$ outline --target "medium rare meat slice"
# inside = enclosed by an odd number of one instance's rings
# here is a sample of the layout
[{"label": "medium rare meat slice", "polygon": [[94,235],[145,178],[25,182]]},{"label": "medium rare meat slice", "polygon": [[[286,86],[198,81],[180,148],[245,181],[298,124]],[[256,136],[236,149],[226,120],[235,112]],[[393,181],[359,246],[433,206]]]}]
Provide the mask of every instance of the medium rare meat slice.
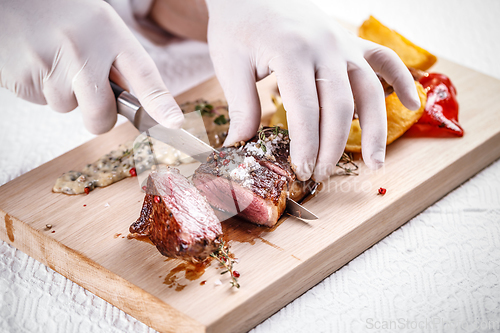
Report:
[{"label": "medium rare meat slice", "polygon": [[156,170],[151,173],[147,182],[146,194],[140,216],[136,222],[131,225],[129,229],[131,233],[141,236],[148,236],[151,241],[164,256],[195,261],[203,260],[219,247],[222,230],[220,223],[207,201],[191,183],[175,169],[163,166],[159,166]]},{"label": "medium rare meat slice", "polygon": [[285,177],[279,175],[257,163],[255,159],[244,155],[235,148],[222,148],[221,155],[227,157],[221,161],[212,157],[207,163],[200,165],[193,177],[193,181],[200,192],[207,197],[211,205],[218,209],[240,216],[256,224],[270,226],[274,225],[283,213],[286,206],[286,195],[287,183]]},{"label": "medium rare meat slice", "polygon": [[221,149],[218,155],[211,156],[208,161],[197,169],[193,177],[193,181],[196,186],[207,198],[211,205],[218,209],[237,215],[259,225],[271,226],[275,225],[285,209],[287,196],[295,200],[301,200],[311,189],[313,181],[301,182],[297,180],[290,164],[289,151],[289,138],[285,131],[275,128],[269,128],[260,131],[258,136],[241,147],[226,147]]}]

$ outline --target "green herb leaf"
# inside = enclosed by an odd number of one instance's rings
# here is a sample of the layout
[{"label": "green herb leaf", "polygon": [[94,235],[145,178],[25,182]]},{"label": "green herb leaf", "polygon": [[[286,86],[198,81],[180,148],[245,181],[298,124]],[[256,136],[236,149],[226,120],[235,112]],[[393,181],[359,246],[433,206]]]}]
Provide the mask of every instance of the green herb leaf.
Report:
[{"label": "green herb leaf", "polygon": [[213,116],[213,105],[206,103],[200,103],[195,106],[195,110],[200,112],[202,116],[208,115],[206,116]]},{"label": "green herb leaf", "polygon": [[214,123],[218,125],[222,125],[227,124],[228,121],[227,120],[224,115],[221,115],[219,116],[214,119]]},{"label": "green herb leaf", "polygon": [[148,143],[149,138],[147,137],[145,138],[141,141],[137,142],[134,143],[133,150],[135,150],[139,149],[139,148],[147,143]]},{"label": "green herb leaf", "polygon": [[265,131],[263,127],[260,127],[259,131],[258,132],[258,136],[259,140],[261,140],[263,142],[265,138],[265,134],[264,131]]}]

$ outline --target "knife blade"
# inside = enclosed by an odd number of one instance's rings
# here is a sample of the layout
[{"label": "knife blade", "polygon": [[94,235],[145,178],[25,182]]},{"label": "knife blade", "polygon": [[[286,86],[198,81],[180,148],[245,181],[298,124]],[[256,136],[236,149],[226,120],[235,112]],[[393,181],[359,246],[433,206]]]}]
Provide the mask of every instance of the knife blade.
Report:
[{"label": "knife blade", "polygon": [[286,203],[286,207],[285,212],[296,217],[307,220],[315,220],[319,218],[313,213],[292,199],[291,198],[287,198]]},{"label": "knife blade", "polygon": [[[157,123],[142,107],[137,98],[114,83],[110,81],[111,86],[117,102],[117,109],[118,113],[126,117],[140,132],[144,132],[149,136],[161,141],[190,156],[200,162],[205,163],[209,155],[217,151],[207,143],[208,139],[205,127],[200,116],[194,112],[185,115],[186,119],[186,123],[190,124],[190,129],[195,135],[184,129],[169,129]],[[287,197],[285,213],[302,219],[311,220],[319,219],[316,215],[295,201]],[[202,140],[198,137],[204,137],[205,141]]]},{"label": "knife blade", "polygon": [[142,107],[137,98],[114,83],[110,82],[113,91],[117,101],[117,109],[118,113],[126,117],[140,132],[144,132],[149,136],[165,143],[203,163],[206,162],[208,156],[212,153],[217,151],[207,143],[208,139],[204,124],[200,114],[193,112],[185,115],[186,121],[186,125],[193,134],[185,129],[169,129],[157,123]]}]

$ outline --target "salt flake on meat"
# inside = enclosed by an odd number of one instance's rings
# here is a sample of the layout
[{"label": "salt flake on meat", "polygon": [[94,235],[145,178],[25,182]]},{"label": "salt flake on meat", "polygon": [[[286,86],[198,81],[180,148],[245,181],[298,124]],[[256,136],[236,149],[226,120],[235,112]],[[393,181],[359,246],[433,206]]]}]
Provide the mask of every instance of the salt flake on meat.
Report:
[{"label": "salt flake on meat", "polygon": [[241,217],[256,224],[268,226],[274,226],[286,208],[286,197],[296,200],[303,198],[308,192],[308,182],[297,181],[290,164],[289,145],[289,139],[285,140],[283,134],[274,134],[269,131],[263,133],[267,137],[252,138],[243,148],[227,147],[223,148],[219,151],[227,159],[231,159],[235,163],[220,163],[219,159],[215,158],[210,159],[196,170],[193,179],[194,184],[207,199],[213,207]]}]

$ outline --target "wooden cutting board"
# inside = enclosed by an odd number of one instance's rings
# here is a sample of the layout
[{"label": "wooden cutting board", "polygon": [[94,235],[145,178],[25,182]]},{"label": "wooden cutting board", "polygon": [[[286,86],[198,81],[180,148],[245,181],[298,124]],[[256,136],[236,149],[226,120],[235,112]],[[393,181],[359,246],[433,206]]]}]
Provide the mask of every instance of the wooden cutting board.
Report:
[{"label": "wooden cutting board", "polygon": [[[457,87],[460,106],[460,121],[466,133],[463,138],[438,139],[426,138],[401,138],[388,147],[385,168],[372,173],[360,162],[359,176],[334,175],[318,194],[306,201],[305,206],[319,215],[319,220],[307,223],[291,217],[285,219],[273,230],[256,227],[237,220],[225,225],[225,230],[231,240],[232,250],[239,259],[236,269],[241,273],[239,290],[230,287],[229,280],[213,261],[205,271],[188,267],[180,261],[166,259],[149,243],[127,238],[129,225],[139,216],[143,198],[136,179],[130,178],[106,188],[97,189],[88,195],[70,196],[50,192],[54,182],[62,172],[79,168],[115,148],[121,143],[135,138],[137,132],[128,122],[0,187],[0,238],[38,260],[151,327],[162,332],[240,332],[249,330],[377,242],[500,156],[500,81],[452,63],[441,60],[432,70],[448,74]],[[179,103],[199,98],[212,99],[224,98],[216,79],[212,79],[177,97]],[[272,109],[269,97],[275,88],[271,79],[258,84],[267,116]],[[386,196],[376,195],[379,187],[387,188]],[[52,224],[50,231],[45,225]]]}]

